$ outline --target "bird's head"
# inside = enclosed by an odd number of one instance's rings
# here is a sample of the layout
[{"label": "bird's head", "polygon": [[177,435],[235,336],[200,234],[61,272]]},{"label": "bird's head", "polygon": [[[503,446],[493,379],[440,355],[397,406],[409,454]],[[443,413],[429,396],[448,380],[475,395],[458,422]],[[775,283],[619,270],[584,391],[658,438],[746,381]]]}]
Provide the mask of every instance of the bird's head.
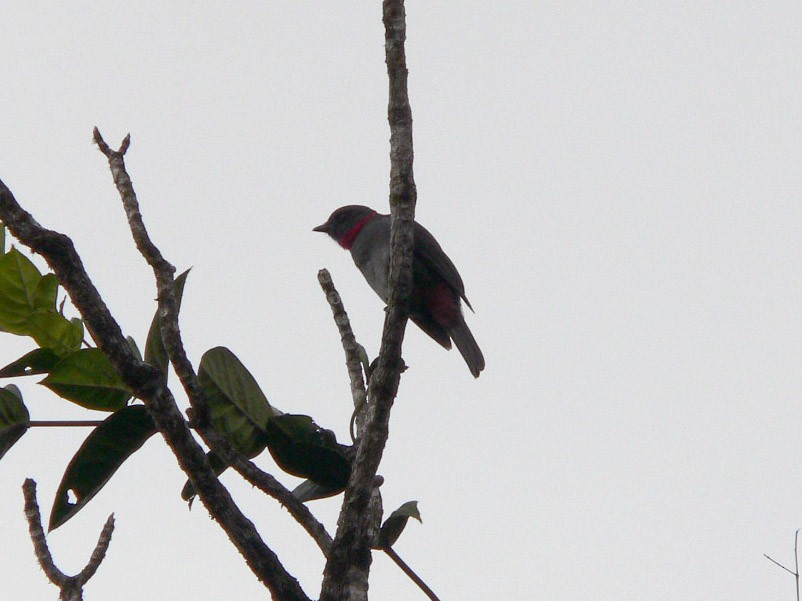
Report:
[{"label": "bird's head", "polygon": [[368,221],[377,215],[376,211],[368,207],[360,205],[348,205],[337,209],[332,213],[326,222],[314,228],[313,231],[322,232],[327,234],[341,245],[344,249],[349,250],[353,244],[354,240],[361,229]]}]

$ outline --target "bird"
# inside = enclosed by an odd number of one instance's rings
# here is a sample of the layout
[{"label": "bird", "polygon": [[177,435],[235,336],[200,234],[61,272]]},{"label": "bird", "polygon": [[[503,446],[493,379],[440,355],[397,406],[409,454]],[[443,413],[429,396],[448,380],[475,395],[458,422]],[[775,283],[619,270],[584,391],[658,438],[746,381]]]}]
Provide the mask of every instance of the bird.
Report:
[{"label": "bird", "polygon": [[[413,274],[413,288],[410,300],[409,318],[424,332],[446,349],[450,349],[454,343],[464,359],[472,375],[477,378],[486,365],[483,355],[462,314],[461,300],[473,311],[465,293],[463,281],[454,265],[431,233],[421,225],[414,221]],[[391,217],[361,205],[348,205],[336,209],[325,223],[313,228],[313,231],[326,233],[344,249],[349,250],[355,263],[371,287],[386,304],[389,294],[390,237]]]}]

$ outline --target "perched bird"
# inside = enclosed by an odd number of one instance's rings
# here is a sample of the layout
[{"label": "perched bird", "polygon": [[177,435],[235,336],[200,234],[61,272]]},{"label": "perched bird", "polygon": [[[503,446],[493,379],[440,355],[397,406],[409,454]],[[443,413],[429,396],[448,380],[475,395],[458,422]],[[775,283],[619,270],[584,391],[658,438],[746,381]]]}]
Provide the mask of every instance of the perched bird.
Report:
[{"label": "perched bird", "polygon": [[[456,268],[435,239],[423,226],[414,222],[413,289],[410,301],[410,319],[427,334],[445,348],[450,350],[453,340],[475,378],[485,367],[484,357],[462,315],[460,298],[473,310],[465,294],[463,282]],[[388,295],[390,248],[390,215],[380,214],[366,206],[350,205],[335,210],[326,222],[312,230],[326,233],[345,249],[350,251],[355,263],[369,284],[382,300],[387,302]]]}]

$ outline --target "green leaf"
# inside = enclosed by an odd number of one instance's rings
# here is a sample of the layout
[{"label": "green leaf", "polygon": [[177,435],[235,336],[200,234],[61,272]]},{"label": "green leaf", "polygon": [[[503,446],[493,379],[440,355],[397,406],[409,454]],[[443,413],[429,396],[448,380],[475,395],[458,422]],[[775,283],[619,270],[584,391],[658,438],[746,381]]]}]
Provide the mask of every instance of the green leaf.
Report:
[{"label": "green leaf", "polygon": [[61,358],[52,350],[48,348],[37,348],[15,361],[0,369],[0,378],[5,377],[13,377],[49,373]]},{"label": "green leaf", "polygon": [[83,325],[80,319],[68,320],[58,312],[56,306],[58,286],[58,279],[54,274],[50,273],[43,276],[31,261],[14,248],[0,257],[0,328],[14,334],[32,336],[41,347],[51,348],[58,354],[63,356],[79,348],[83,337]]},{"label": "green leaf", "polygon": [[[59,486],[51,513],[49,531],[58,528],[77,513],[109,480],[126,459],[142,446],[157,430],[144,405],[133,405],[122,408],[110,416],[92,431],[70,462]],[[70,502],[71,495],[76,502]]]},{"label": "green leaf", "polygon": [[67,355],[79,349],[83,338],[83,322],[76,318],[69,320],[57,312],[36,311],[30,314],[27,321],[28,325],[28,334],[42,347],[51,349],[61,356]]},{"label": "green leaf", "polygon": [[[161,331],[161,323],[158,310],[157,308],[148,333],[146,342],[144,359],[146,363],[158,368],[166,375],[169,359],[163,341]],[[179,310],[180,308],[186,279],[190,270],[188,269],[174,279],[174,293]]]},{"label": "green leaf", "polygon": [[33,303],[34,309],[39,309],[52,312],[56,312],[57,292],[59,283],[56,275],[52,273],[48,273],[43,276],[37,285],[34,292]]},{"label": "green leaf", "polygon": [[203,354],[198,371],[199,382],[204,391],[209,407],[214,428],[228,439],[231,444],[243,455],[254,456],[263,450],[266,443],[263,430],[269,418],[273,416],[274,411],[251,374],[229,349],[222,347],[216,347]]},{"label": "green leaf", "polygon": [[306,480],[294,489],[292,493],[296,498],[302,502],[326,498],[336,495],[343,491],[341,487],[328,487],[314,482],[310,480]]},{"label": "green leaf", "polygon": [[115,411],[125,406],[131,396],[131,392],[122,381],[103,352],[96,348],[78,350],[59,361],[46,378],[40,382],[58,395],[88,409],[104,411]]},{"label": "green leaf", "polygon": [[0,255],[5,254],[5,245],[6,233],[6,229],[4,224],[0,224]]},{"label": "green leaf", "polygon": [[20,335],[28,335],[28,317],[36,307],[35,300],[43,295],[42,290],[37,297],[37,289],[42,279],[42,275],[33,263],[13,247],[10,251],[0,257],[0,327],[9,332]]},{"label": "green leaf", "polygon": [[347,447],[338,444],[333,432],[320,428],[309,416],[286,414],[269,418],[266,430],[268,448],[277,465],[287,473],[310,480],[331,489],[344,489],[350,475],[350,463],[346,456]]},{"label": "green leaf", "polygon": [[22,400],[21,394],[18,388],[12,384],[0,389],[0,459],[25,433],[29,427],[29,413]]},{"label": "green leaf", "polygon": [[407,524],[408,519],[411,517],[416,519],[422,523],[421,516],[417,507],[417,501],[410,501],[403,504],[390,515],[381,527],[379,535],[379,548],[390,548],[397,540]]}]

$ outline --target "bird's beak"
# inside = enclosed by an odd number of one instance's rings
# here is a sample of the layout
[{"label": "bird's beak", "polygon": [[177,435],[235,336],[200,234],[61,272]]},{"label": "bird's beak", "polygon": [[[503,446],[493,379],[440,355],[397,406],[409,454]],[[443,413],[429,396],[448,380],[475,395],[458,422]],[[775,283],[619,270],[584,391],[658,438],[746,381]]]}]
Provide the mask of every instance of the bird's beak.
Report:
[{"label": "bird's beak", "polygon": [[319,232],[328,233],[329,231],[329,227],[330,227],[328,223],[324,223],[316,227],[314,227],[312,231]]}]

